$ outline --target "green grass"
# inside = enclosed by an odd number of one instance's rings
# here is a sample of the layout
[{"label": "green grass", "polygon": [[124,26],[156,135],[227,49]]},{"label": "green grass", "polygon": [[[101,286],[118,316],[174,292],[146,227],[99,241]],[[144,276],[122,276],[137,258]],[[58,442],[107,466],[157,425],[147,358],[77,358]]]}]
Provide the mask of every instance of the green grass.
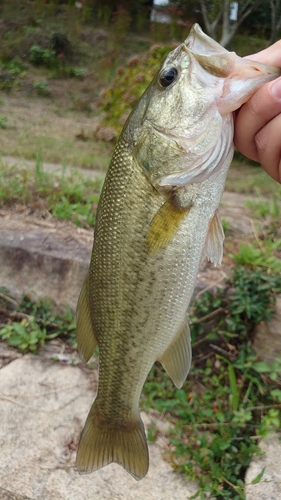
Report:
[{"label": "green grass", "polygon": [[[45,162],[63,165],[64,164],[78,168],[84,168],[93,169],[104,173],[109,165],[113,149],[111,144],[96,140],[94,132],[95,120],[89,116],[82,118],[83,112],[63,111],[46,104],[47,99],[44,98],[44,105],[38,107],[38,112],[33,123],[33,116],[30,116],[31,124],[27,119],[24,109],[12,109],[7,121],[8,107],[7,100],[5,107],[5,115],[0,116],[0,123],[2,140],[1,155],[30,160],[36,160],[40,151]],[[33,115],[33,111],[27,111]]]},{"label": "green grass", "polygon": [[94,180],[86,179],[77,172],[67,176],[64,169],[61,170],[60,175],[48,174],[44,170],[42,161],[38,157],[35,168],[36,169],[19,167],[17,165],[11,166],[0,164],[0,175],[2,179],[0,187],[0,207],[8,207],[17,204],[24,205],[32,211],[38,209],[48,212],[59,219],[65,219],[73,221],[76,225],[84,227],[92,227],[95,223],[95,215],[102,182],[100,179]]},{"label": "green grass", "polygon": [[239,193],[246,194],[264,195],[265,196],[270,195],[270,199],[274,195],[281,199],[281,186],[268,175],[258,163],[253,164],[246,158],[241,158],[239,155],[238,159],[234,158],[227,177],[226,184],[226,190]]}]

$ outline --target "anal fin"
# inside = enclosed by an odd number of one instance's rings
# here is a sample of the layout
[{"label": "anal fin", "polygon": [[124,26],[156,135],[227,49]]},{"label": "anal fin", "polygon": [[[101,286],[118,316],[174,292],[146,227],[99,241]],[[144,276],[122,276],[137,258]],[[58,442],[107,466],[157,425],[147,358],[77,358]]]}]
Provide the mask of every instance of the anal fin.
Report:
[{"label": "anal fin", "polygon": [[89,297],[89,278],[87,274],[78,300],[76,314],[76,335],[78,347],[78,350],[81,360],[86,363],[92,355],[98,344],[95,334],[93,330],[91,317]]},{"label": "anal fin", "polygon": [[185,380],[188,374],[190,367],[192,357],[192,353],[190,336],[190,332],[187,317],[179,329],[173,341],[159,359],[162,365],[176,386],[176,387],[180,388]]},{"label": "anal fin", "polygon": [[220,219],[218,210],[216,210],[214,215],[210,223],[204,249],[203,248],[202,261],[206,256],[214,265],[221,264],[223,256],[223,249],[224,233]]}]

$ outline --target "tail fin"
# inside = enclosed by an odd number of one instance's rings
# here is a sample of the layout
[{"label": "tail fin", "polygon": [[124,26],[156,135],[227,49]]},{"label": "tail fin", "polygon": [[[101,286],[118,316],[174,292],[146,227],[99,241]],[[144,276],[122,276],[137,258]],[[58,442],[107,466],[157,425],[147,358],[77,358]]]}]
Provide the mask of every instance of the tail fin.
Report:
[{"label": "tail fin", "polygon": [[[149,458],[146,437],[143,424],[140,418],[134,422],[123,423],[122,426],[115,426],[102,423],[94,402],[87,418],[81,437],[77,453],[76,464],[78,470],[80,474],[90,473],[99,469],[113,462],[118,463],[137,480],[141,479],[147,474],[149,463]],[[101,425],[96,425],[99,420]]]}]

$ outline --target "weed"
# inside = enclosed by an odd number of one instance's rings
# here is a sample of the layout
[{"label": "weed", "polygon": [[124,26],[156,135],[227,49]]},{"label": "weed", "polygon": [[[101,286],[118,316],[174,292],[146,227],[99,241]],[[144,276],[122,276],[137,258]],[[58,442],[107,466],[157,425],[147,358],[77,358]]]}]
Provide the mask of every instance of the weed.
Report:
[{"label": "weed", "polygon": [[39,66],[44,66],[48,68],[50,68],[56,65],[58,61],[57,62],[57,57],[55,51],[51,49],[47,48],[43,48],[38,45],[34,45],[29,49],[30,55],[30,60],[32,64]]},{"label": "weed", "polygon": [[35,88],[39,96],[49,96],[51,91],[47,81],[45,80],[36,80],[33,84],[34,90]]},{"label": "weed", "polygon": [[222,226],[223,228],[225,233],[229,232],[231,227],[229,220],[225,219],[223,219],[221,220]]},{"label": "weed", "polygon": [[82,67],[69,67],[67,70],[68,76],[77,78],[82,80],[83,79],[85,78],[87,73],[87,69]]},{"label": "weed", "polygon": [[272,217],[272,218],[276,219],[276,218],[280,220],[281,212],[280,196],[278,196],[275,194],[271,200],[267,200],[249,201],[248,200],[247,205],[252,211],[256,217],[264,218],[268,216]]},{"label": "weed", "polygon": [[270,270],[273,274],[273,272],[280,273],[281,269],[281,260],[273,254],[274,252],[281,249],[281,238],[276,241],[268,240],[265,242],[258,241],[253,244],[247,244],[249,245],[241,244],[238,253],[232,256],[237,264],[247,266],[258,267]]},{"label": "weed", "polygon": [[8,127],[7,118],[6,116],[2,115],[0,115],[0,128],[5,129]]},{"label": "weed", "polygon": [[[74,317],[69,308],[62,312],[58,311],[54,303],[46,299],[42,299],[37,302],[33,302],[26,294],[16,305],[15,310],[10,311],[10,307],[6,309],[2,307],[1,312],[6,318],[7,323],[0,326],[0,339],[23,352],[29,351],[34,352],[38,352],[38,350],[46,341],[59,336],[63,336],[74,345],[75,341],[75,328]],[[0,294],[1,304],[9,303],[9,296],[6,290],[2,290]]]},{"label": "weed", "polygon": [[5,341],[10,345],[17,348],[21,351],[28,350],[32,352],[37,351],[39,347],[45,343],[45,340],[53,338],[53,336],[47,334],[46,328],[40,326],[32,320],[23,319],[21,322],[14,322],[3,327],[0,331],[0,338]]},{"label": "weed", "polygon": [[32,211],[40,206],[58,218],[71,220],[79,226],[86,227],[93,226],[95,222],[95,214],[97,206],[101,184],[100,180],[93,181],[83,178],[78,172],[66,177],[63,171],[61,177],[48,174],[44,171],[41,159],[38,157],[36,164],[35,173],[30,169],[18,168],[16,165],[12,167],[0,166],[0,173],[3,178],[0,188],[0,206],[9,205],[16,203],[20,203],[26,205]]},{"label": "weed", "polygon": [[273,192],[269,200],[262,199],[261,196],[259,200],[252,201],[248,201],[247,205],[251,210],[255,217],[257,217],[261,222],[262,231],[263,235],[263,239],[269,237],[274,240],[281,236],[280,225],[281,209],[281,205],[280,188],[278,192]]},{"label": "weed", "polygon": [[5,63],[2,63],[2,66],[7,70],[8,70],[11,75],[17,75],[22,77],[25,76],[26,70],[27,68],[25,64],[18,58],[14,58],[14,59]]},{"label": "weed", "polygon": [[19,84],[19,78],[23,78],[25,76],[26,70],[25,72],[26,67],[21,61],[16,58],[12,60],[8,60],[7,62],[1,62],[0,67],[0,90],[10,90],[15,87]]}]

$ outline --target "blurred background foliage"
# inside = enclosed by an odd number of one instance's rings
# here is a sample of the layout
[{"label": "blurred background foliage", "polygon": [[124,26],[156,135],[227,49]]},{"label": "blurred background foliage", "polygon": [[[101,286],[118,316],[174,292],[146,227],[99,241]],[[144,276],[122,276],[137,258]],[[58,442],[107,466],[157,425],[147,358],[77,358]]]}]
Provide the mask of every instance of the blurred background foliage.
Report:
[{"label": "blurred background foliage", "polygon": [[[84,141],[96,139],[101,142],[114,144],[128,115],[156,72],[167,52],[186,37],[193,23],[198,22],[206,32],[218,40],[225,39],[228,30],[231,37],[226,47],[242,56],[256,52],[264,48],[279,36],[281,26],[281,0],[237,0],[239,26],[228,19],[233,3],[229,0],[172,0],[162,9],[170,22],[155,22],[153,0],[67,0],[0,0],[0,90],[23,92],[25,96],[37,96],[57,100],[59,106],[68,99],[66,107],[87,113],[94,111],[100,122],[98,129],[89,137],[82,130],[79,136]],[[4,135],[13,132],[5,115],[0,124]],[[30,153],[33,145],[28,143],[23,156],[34,157],[36,152]],[[3,154],[18,156],[8,145]],[[81,163],[92,166],[93,161],[87,155]],[[43,152],[53,162],[53,156],[45,148]],[[65,86],[56,84],[57,80],[65,80]],[[71,85],[66,81],[73,78]]]}]

